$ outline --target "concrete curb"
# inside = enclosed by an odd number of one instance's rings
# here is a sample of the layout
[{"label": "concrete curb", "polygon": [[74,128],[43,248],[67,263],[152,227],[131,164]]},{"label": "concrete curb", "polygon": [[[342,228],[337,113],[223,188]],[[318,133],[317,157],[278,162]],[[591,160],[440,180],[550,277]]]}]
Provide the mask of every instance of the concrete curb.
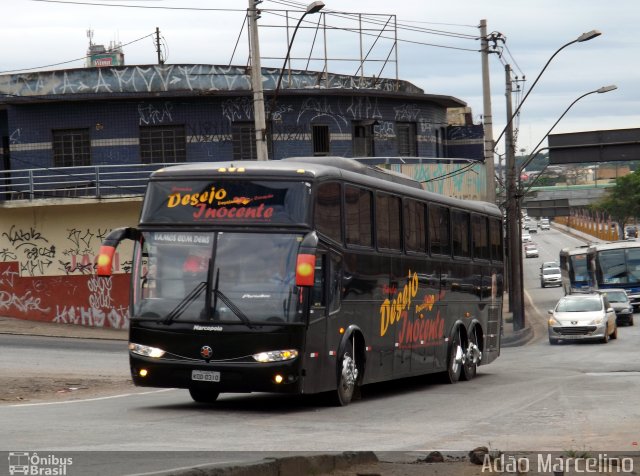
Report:
[{"label": "concrete curb", "polygon": [[534,335],[533,330],[531,326],[526,326],[522,329],[503,336],[501,340],[501,347],[507,348],[508,347],[517,347],[522,346],[526,344],[533,339]]},{"label": "concrete curb", "polygon": [[260,462],[221,467],[215,465],[198,467],[184,470],[152,473],[156,476],[296,476],[325,474],[336,470],[347,469],[355,465],[378,463],[378,459],[374,452],[370,451],[362,452],[346,452],[339,454],[328,454],[304,456],[294,456],[279,458],[266,458]]}]

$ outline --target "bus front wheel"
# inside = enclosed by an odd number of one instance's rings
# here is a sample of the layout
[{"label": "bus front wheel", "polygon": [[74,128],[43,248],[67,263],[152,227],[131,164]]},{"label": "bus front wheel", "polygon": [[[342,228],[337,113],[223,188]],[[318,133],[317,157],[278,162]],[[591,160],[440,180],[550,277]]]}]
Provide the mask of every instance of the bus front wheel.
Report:
[{"label": "bus front wheel", "polygon": [[358,368],[355,359],[355,353],[354,342],[352,338],[346,347],[338,364],[337,373],[337,388],[335,392],[335,403],[339,406],[347,406],[352,400],[356,391],[358,375]]},{"label": "bus front wheel", "polygon": [[214,392],[198,388],[189,388],[189,392],[192,398],[195,402],[202,403],[214,403],[217,399],[219,395],[219,392]]}]

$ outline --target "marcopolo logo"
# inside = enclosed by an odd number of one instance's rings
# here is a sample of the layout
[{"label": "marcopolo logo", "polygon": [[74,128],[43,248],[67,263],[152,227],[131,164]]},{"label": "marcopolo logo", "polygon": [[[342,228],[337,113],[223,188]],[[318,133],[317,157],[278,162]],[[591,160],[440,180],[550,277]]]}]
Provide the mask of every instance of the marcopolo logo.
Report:
[{"label": "marcopolo logo", "polygon": [[52,476],[64,476],[68,474],[67,468],[73,464],[73,458],[69,457],[59,457],[52,454],[40,455],[36,452],[9,452],[8,457],[9,475]]}]

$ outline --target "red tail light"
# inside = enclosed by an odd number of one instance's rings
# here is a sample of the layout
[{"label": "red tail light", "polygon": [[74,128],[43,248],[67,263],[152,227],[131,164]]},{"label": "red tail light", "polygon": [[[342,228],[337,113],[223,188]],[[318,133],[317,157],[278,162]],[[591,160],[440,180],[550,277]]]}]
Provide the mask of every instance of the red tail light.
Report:
[{"label": "red tail light", "polygon": [[99,276],[109,277],[112,273],[112,267],[113,257],[115,253],[116,248],[112,246],[106,246],[104,245],[100,247],[100,251],[97,260],[96,274]]},{"label": "red tail light", "polygon": [[315,255],[309,254],[300,254],[297,256],[296,271],[296,286],[314,286],[315,262],[316,258]]}]

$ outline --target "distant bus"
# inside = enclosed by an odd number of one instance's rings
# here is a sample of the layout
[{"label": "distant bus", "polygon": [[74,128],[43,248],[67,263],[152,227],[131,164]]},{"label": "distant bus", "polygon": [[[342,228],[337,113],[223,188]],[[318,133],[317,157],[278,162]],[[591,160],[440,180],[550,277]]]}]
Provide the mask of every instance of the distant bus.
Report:
[{"label": "distant bus", "polygon": [[561,273],[562,284],[565,294],[569,294],[577,292],[589,292],[591,289],[591,285],[587,263],[587,245],[583,245],[575,248],[565,248],[560,251],[559,256],[559,261]]},{"label": "distant bus", "polygon": [[478,366],[491,363],[500,353],[504,265],[501,209],[493,204],[455,199],[424,191],[417,180],[340,157],[315,157],[262,162],[180,164],[151,174],[138,227],[113,230],[102,244],[97,273],[109,277],[116,245],[125,238],[135,241],[131,281],[129,353],[132,379],[137,386],[187,388],[194,401],[212,403],[223,392],[327,393],[338,406],[348,404],[362,385],[399,378],[439,372],[451,383],[474,378]]},{"label": "distant bus", "polygon": [[587,248],[587,255],[589,275],[592,288],[600,290],[614,288],[625,289],[636,312],[640,307],[640,242],[634,241],[618,241],[613,242],[593,244]]}]

